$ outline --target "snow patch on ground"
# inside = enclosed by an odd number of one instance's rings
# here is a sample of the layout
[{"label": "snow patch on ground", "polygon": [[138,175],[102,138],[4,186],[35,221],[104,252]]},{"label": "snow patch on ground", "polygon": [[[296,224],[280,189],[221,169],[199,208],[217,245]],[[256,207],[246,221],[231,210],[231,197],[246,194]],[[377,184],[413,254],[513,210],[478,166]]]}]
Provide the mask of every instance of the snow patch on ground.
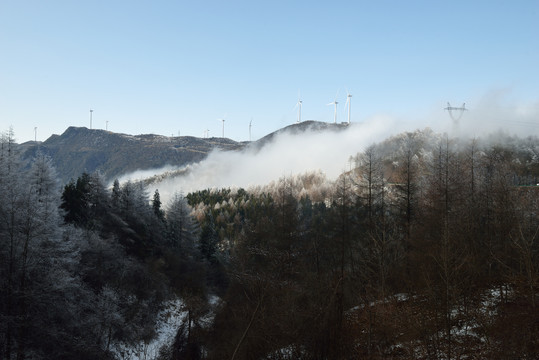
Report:
[{"label": "snow patch on ground", "polygon": [[184,302],[180,299],[175,299],[165,303],[163,308],[159,313],[157,317],[156,330],[157,335],[151,342],[147,343],[143,341],[134,346],[123,343],[116,343],[111,346],[111,350],[115,355],[117,359],[126,360],[148,360],[157,358],[162,347],[171,345],[176,335],[177,330],[185,320],[187,316],[187,312],[184,307]]},{"label": "snow patch on ground", "polygon": [[[156,331],[156,337],[148,343],[142,341],[134,346],[120,342],[112,344],[110,348],[117,359],[122,360],[153,360],[158,358],[161,349],[171,346],[174,341],[178,330],[183,323],[187,321],[188,312],[185,304],[183,300],[179,299],[169,300],[163,304],[163,309],[158,313],[155,327]],[[204,317],[200,319],[200,324],[204,327],[209,328],[213,322],[215,315],[215,310],[220,303],[221,299],[215,295],[210,295],[208,299],[210,310]]]}]

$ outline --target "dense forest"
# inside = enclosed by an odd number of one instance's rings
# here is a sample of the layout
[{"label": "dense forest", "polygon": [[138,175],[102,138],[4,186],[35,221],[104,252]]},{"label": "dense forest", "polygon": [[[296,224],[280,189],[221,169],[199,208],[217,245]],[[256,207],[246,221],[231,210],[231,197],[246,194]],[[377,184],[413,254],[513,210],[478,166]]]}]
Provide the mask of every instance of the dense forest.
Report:
[{"label": "dense forest", "polygon": [[30,164],[23,160],[10,130],[2,135],[0,147],[0,359],[120,359],[132,356],[127,349],[140,347],[158,337],[160,317],[168,305],[179,302],[183,316],[171,339],[153,353],[138,351],[138,359],[390,359],[539,358],[539,138],[518,138],[500,134],[481,139],[454,139],[426,130],[397,135],[351,156],[349,169],[330,181],[319,171],[285,178],[249,189],[207,189],[187,194],[178,193],[163,204],[158,191],[149,195],[144,182],[107,183],[99,173],[84,173],[62,186],[48,157],[38,152]]}]

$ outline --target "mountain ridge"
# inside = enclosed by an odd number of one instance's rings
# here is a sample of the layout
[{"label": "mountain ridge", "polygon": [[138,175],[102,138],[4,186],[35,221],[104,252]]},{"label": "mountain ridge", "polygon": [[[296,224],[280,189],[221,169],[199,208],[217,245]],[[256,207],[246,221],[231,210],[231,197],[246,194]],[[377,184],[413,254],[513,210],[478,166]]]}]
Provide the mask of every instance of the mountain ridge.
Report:
[{"label": "mountain ridge", "polygon": [[293,124],[271,133],[253,142],[246,141],[240,142],[227,138],[212,137],[204,138],[189,136],[170,137],[161,135],[149,134],[133,135],[83,127],[68,127],[61,135],[53,134],[43,142],[30,141],[20,144],[25,158],[30,159],[40,152],[50,156],[62,182],[66,183],[76,178],[84,172],[90,173],[99,171],[108,182],[125,174],[140,170],[147,170],[171,166],[184,166],[202,161],[214,150],[227,151],[240,151],[248,147],[262,148],[276,136],[283,133],[290,133],[295,134],[308,131],[317,131],[340,130],[347,128],[345,124],[332,124],[314,121],[305,121],[300,123]]},{"label": "mountain ridge", "polygon": [[168,165],[185,165],[203,160],[212,150],[217,149],[228,151],[239,150],[245,147],[246,143],[224,138],[200,138],[188,136],[176,137],[169,137],[153,134],[131,135],[83,127],[69,127],[62,135],[53,135],[43,142],[28,142],[21,144],[25,158],[29,159],[39,152],[50,156],[62,182],[67,182],[85,172],[91,173],[98,170],[107,180],[111,180],[123,174],[142,169],[148,169],[162,167]]}]

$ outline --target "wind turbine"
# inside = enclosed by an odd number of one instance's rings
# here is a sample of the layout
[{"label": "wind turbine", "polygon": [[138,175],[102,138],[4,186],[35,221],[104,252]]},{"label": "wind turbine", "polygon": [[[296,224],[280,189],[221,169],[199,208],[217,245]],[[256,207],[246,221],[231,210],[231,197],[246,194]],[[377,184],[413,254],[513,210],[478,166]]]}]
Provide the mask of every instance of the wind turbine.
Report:
[{"label": "wind turbine", "polygon": [[251,130],[252,124],[252,120],[251,118],[249,125],[249,141],[251,141]]},{"label": "wind turbine", "polygon": [[345,108],[347,104],[348,106],[348,124],[350,124],[351,112],[351,99],[352,95],[347,92],[347,101],[346,99]]},{"label": "wind turbine", "polygon": [[222,118],[217,120],[222,121],[222,138],[224,138],[224,132],[225,120],[226,119]]},{"label": "wind turbine", "polygon": [[34,127],[35,138],[35,142],[37,142],[37,127]]},{"label": "wind turbine", "polygon": [[298,110],[298,118],[297,123],[300,123],[301,121],[301,113],[302,101],[300,97],[299,92],[298,93],[298,101],[294,107],[294,110],[297,106]]},{"label": "wind turbine", "polygon": [[94,110],[92,109],[90,109],[90,129],[92,129],[92,115]]},{"label": "wind turbine", "polygon": [[336,125],[337,115],[337,104],[338,104],[337,100],[338,92],[337,93],[334,101],[328,104],[327,105],[327,106],[332,105],[336,106],[335,107],[334,114],[334,122]]}]

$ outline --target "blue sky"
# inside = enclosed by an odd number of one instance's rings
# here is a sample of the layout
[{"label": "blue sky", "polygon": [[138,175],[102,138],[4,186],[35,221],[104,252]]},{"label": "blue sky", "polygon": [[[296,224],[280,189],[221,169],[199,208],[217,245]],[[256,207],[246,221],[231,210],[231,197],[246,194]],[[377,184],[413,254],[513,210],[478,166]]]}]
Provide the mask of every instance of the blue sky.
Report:
[{"label": "blue sky", "polygon": [[296,121],[298,113],[293,109],[300,92],[303,103],[302,120],[333,121],[333,106],[326,106],[338,96],[338,121],[346,121],[344,105],[347,91],[352,94],[352,122],[361,122],[381,114],[399,119],[412,130],[423,126],[424,119],[441,122],[450,119],[443,111],[447,101],[459,106],[465,101],[471,113],[481,103],[503,102],[499,106],[525,110],[524,131],[539,135],[539,4],[538,0],[500,1],[352,1],[330,2],[296,1],[62,1],[0,0],[0,130],[5,132],[12,125],[18,142],[33,140],[36,126],[38,140],[44,140],[52,134],[61,134],[69,126],[89,126],[89,108],[93,109],[93,127],[122,133],[202,136],[207,128],[210,136],[221,136],[222,124],[218,119],[225,117],[225,135],[235,140],[248,140],[251,119],[253,140]]}]

